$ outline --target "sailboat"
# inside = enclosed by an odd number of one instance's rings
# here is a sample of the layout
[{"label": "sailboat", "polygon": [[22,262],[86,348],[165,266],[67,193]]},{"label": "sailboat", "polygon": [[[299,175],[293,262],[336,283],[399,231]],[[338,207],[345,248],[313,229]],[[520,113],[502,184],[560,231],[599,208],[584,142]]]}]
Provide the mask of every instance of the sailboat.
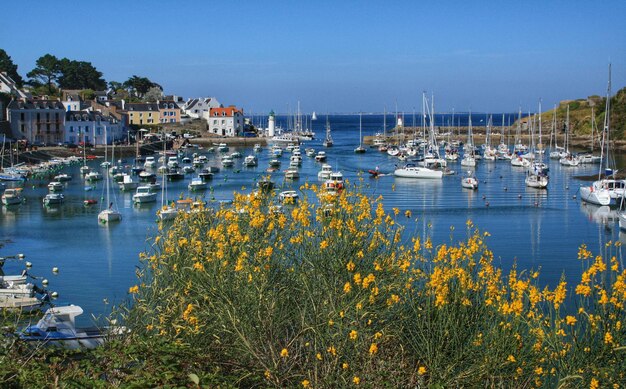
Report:
[{"label": "sailboat", "polygon": [[565,148],[565,156],[560,159],[559,163],[564,166],[570,166],[575,167],[579,165],[580,161],[577,156],[575,156],[570,152],[569,147],[570,130],[569,123],[569,104],[567,107],[566,125]]},{"label": "sailboat", "polygon": [[11,143],[9,143],[9,149],[11,149],[11,168],[5,169],[3,165],[4,160],[6,136],[4,134],[3,137],[2,149],[0,152],[0,181],[24,181],[24,176],[20,173],[15,170],[13,164],[13,157]]},{"label": "sailboat", "polygon": [[597,129],[596,127],[595,120],[594,107],[592,107],[591,118],[591,149],[589,154],[579,155],[580,162],[584,164],[591,164],[600,163],[601,159],[599,156],[593,155],[594,140],[594,132],[597,133]]},{"label": "sailboat", "polygon": [[492,148],[491,143],[491,133],[492,121],[492,117],[490,114],[487,122],[485,142],[483,145],[483,158],[487,161],[496,161],[496,150]]},{"label": "sailboat", "polygon": [[[117,209],[115,201],[110,202],[110,184],[111,178],[110,174],[105,174],[106,178],[105,186],[106,194],[106,203],[105,203],[108,208],[101,211],[98,215],[98,221],[103,224],[107,224],[114,221],[121,221],[122,217],[121,213]],[[107,132],[107,128],[106,125],[104,129],[105,147],[105,155],[108,143]],[[114,161],[114,152],[112,152],[112,164]],[[105,169],[109,169],[106,166]]]},{"label": "sailboat", "polygon": [[86,165],[86,159],[87,161],[86,154],[86,136],[84,132],[78,135],[82,135],[83,149],[83,165],[80,169],[80,173],[84,176],[88,174],[90,172],[90,168]]},{"label": "sailboat", "polygon": [[[535,146],[533,126],[531,129],[531,146],[530,153],[532,156],[531,162],[525,181],[526,186],[530,187],[543,189],[548,187],[549,178],[546,172],[547,167],[543,162],[543,152],[538,153]],[[541,102],[539,105],[539,125],[538,129],[539,133],[539,149],[542,150],[543,146],[541,142],[541,132],[542,128],[541,121]],[[539,155],[539,162],[535,161],[535,155]]]},{"label": "sailboat", "polygon": [[[565,149],[566,148],[558,146],[557,138],[556,121],[556,117],[557,109],[556,104],[553,109],[554,114],[553,112],[552,128],[550,140],[550,149],[551,151],[549,155],[551,159],[560,159],[566,156]],[[554,137],[554,149],[552,146],[552,137]]]},{"label": "sailboat", "polygon": [[328,115],[326,115],[326,136],[324,141],[323,144],[324,147],[332,147],[333,145],[333,140],[331,136],[331,128],[329,122]]},{"label": "sailboat", "polygon": [[354,150],[355,153],[364,153],[367,151],[366,150],[362,145],[362,115],[360,112],[359,119],[359,146],[356,148]]},{"label": "sailboat", "polygon": [[[157,213],[158,218],[162,221],[172,220],[178,215],[178,210],[175,206],[167,204],[167,192],[166,173],[164,172],[162,173],[161,194],[161,206]],[[166,142],[163,142],[163,154],[166,155]]]},{"label": "sailboat", "polygon": [[[610,110],[611,88],[611,66],[609,63],[609,75],[607,91],[603,136],[603,140],[601,150],[601,158],[603,162],[600,165],[598,176],[598,180],[594,181],[590,186],[584,186],[580,187],[580,195],[582,200],[597,205],[608,205],[615,204],[619,199],[623,199],[625,184],[624,180],[618,180],[614,178],[618,170],[614,170],[615,163],[612,159],[610,149]],[[621,226],[624,212],[619,212],[620,224]],[[604,158],[604,151],[606,148],[606,158]],[[602,178],[603,170],[604,169],[605,178]]]},{"label": "sailboat", "polygon": [[464,158],[460,161],[462,166],[471,167],[475,167],[476,165],[475,152],[475,148],[473,140],[471,111],[469,116],[468,131],[468,140],[465,146]]}]

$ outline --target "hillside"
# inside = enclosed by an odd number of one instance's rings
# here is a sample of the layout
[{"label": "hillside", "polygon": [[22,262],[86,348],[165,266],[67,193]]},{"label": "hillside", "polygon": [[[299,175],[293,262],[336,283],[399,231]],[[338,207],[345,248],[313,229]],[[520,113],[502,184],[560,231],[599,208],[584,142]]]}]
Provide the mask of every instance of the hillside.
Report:
[{"label": "hillside", "polygon": [[[591,134],[592,112],[595,117],[596,129],[602,129],[605,116],[605,112],[606,98],[595,95],[584,99],[570,100],[562,101],[556,109],[556,122],[557,134],[564,134],[567,109],[568,105],[570,112],[570,127],[574,136],[579,137],[589,136]],[[611,131],[611,138],[617,140],[626,140],[626,88],[622,88],[612,97],[611,104],[611,121],[610,125]],[[544,134],[551,132],[554,109],[542,113],[542,118]],[[529,118],[522,118],[522,123],[526,124]]]}]

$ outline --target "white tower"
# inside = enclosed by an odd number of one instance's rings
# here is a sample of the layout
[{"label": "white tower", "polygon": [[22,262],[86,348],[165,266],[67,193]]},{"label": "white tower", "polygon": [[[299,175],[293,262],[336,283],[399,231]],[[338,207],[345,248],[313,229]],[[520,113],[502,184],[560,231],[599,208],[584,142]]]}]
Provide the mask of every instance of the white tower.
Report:
[{"label": "white tower", "polygon": [[269,115],[268,126],[268,137],[272,137],[275,136],[275,115],[273,111],[274,110],[272,110]]},{"label": "white tower", "polygon": [[397,127],[403,127],[403,120],[401,115],[399,113],[397,116]]}]

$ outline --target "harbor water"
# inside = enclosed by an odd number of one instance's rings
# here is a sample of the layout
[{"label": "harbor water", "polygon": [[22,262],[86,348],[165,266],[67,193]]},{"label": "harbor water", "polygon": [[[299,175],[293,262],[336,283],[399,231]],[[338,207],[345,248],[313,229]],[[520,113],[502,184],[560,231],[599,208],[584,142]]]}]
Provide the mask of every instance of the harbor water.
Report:
[{"label": "harbor water", "polygon": [[[550,181],[547,191],[525,187],[525,169],[511,166],[509,161],[478,161],[474,172],[479,181],[479,189],[474,191],[461,188],[461,179],[468,168],[461,168],[460,161],[448,165],[457,173],[438,180],[400,179],[392,175],[395,166],[404,163],[373,148],[362,154],[352,152],[359,144],[359,115],[333,115],[329,117],[335,146],[323,149],[325,116],[321,115],[313,124],[317,139],[303,144],[303,160],[298,181],[286,182],[282,172],[289,164],[289,153],[283,153],[281,169],[271,175],[279,190],[298,189],[306,182],[315,183],[322,164],[304,155],[304,148],[310,147],[327,152],[327,163],[339,170],[350,183],[362,185],[364,191],[374,197],[382,196],[387,210],[400,209],[398,219],[406,228],[405,240],[417,234],[431,237],[434,245],[460,241],[467,237],[466,223],[469,219],[480,229],[491,234],[485,239],[498,264],[508,270],[515,262],[520,269],[541,269],[540,283],[553,287],[564,274],[569,285],[576,284],[583,267],[577,257],[579,245],[584,244],[597,254],[607,242],[626,241],[626,236],[619,232],[616,210],[584,204],[579,198],[578,187],[590,184],[575,177],[597,174],[599,165],[562,166],[556,161],[548,161]],[[42,202],[50,179],[29,179],[24,185],[25,202],[15,206],[2,206],[0,214],[0,257],[25,253],[25,261],[7,261],[4,268],[6,274],[20,273],[26,260],[34,264],[29,273],[49,280],[48,289],[59,293],[58,304],[79,304],[85,311],[96,315],[107,313],[112,305],[126,300],[129,287],[135,284],[140,251],[150,250],[152,238],[159,232],[156,213],[161,204],[159,193],[156,203],[139,206],[132,203],[132,192],[122,192],[112,183],[111,201],[116,203],[123,216],[122,222],[105,225],[97,222],[97,214],[106,203],[103,180],[91,185],[85,182],[79,172],[79,164],[63,169],[74,177],[64,185],[65,203],[55,207],[43,207]],[[221,200],[231,200],[235,191],[250,192],[259,178],[267,175],[268,161],[273,158],[268,147],[257,153],[251,148],[231,147],[228,153],[239,151],[242,155],[231,169],[220,166],[220,152],[206,153],[210,165],[221,167],[205,192],[188,193],[187,185],[195,173],[186,175],[184,180],[167,183],[168,201],[184,197],[201,197],[215,206]],[[383,130],[383,115],[364,115],[362,135],[372,135]],[[258,166],[250,168],[242,165],[244,156],[255,153],[259,159]],[[376,167],[384,175],[372,179],[367,171]],[[101,159],[87,162],[93,169],[100,169]],[[82,204],[87,199],[97,199],[98,204],[87,207]],[[392,127],[393,115],[388,115],[388,128]],[[133,166],[133,160],[128,158],[123,164]],[[189,154],[206,150],[187,149]],[[412,212],[410,218],[404,216],[407,210]],[[58,274],[51,271],[54,266],[59,268]],[[618,169],[624,161],[618,157]],[[4,188],[13,186],[4,182]]]}]

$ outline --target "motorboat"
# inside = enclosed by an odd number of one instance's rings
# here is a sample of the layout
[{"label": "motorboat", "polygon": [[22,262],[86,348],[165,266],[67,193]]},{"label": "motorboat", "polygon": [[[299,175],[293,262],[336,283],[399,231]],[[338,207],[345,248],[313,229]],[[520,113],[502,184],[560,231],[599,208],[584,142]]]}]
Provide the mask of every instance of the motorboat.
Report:
[{"label": "motorboat", "polygon": [[223,167],[230,167],[234,166],[234,162],[232,158],[229,156],[224,156],[221,161]]},{"label": "motorboat", "polygon": [[297,168],[290,167],[284,172],[285,178],[285,179],[294,180],[299,178],[299,173]]},{"label": "motorboat", "polygon": [[190,174],[194,172],[195,172],[195,168],[193,166],[189,165],[184,165],[186,166],[183,166],[182,170],[184,174]]},{"label": "motorboat", "polygon": [[278,198],[280,202],[285,203],[293,203],[297,202],[298,196],[299,198],[298,193],[294,190],[289,190],[279,193]]},{"label": "motorboat", "polygon": [[139,185],[139,182],[135,181],[130,174],[123,174],[122,179],[122,181],[118,183],[120,190],[125,191],[135,190]]},{"label": "motorboat", "polygon": [[318,180],[327,180],[329,179],[332,172],[332,166],[328,164],[323,164],[321,169],[318,173]]},{"label": "motorboat", "polygon": [[207,182],[201,178],[199,177],[195,177],[197,178],[192,178],[191,182],[189,183],[188,188],[190,191],[194,191],[205,190],[207,187]]},{"label": "motorboat", "polygon": [[156,193],[152,191],[152,188],[148,186],[139,186],[136,191],[132,198],[134,203],[145,203],[156,202]]},{"label": "motorboat", "polygon": [[153,173],[147,171],[143,171],[139,173],[139,175],[140,181],[145,182],[152,182],[156,180],[156,175]]},{"label": "motorboat", "polygon": [[305,154],[309,157],[315,157],[316,153],[314,149],[312,148],[306,148],[305,150]]},{"label": "motorboat", "polygon": [[419,167],[414,164],[408,164],[401,168],[397,168],[394,172],[394,176],[399,177],[405,178],[428,179],[438,179],[443,177],[443,172],[439,170],[434,170],[427,168],[423,167]]},{"label": "motorboat", "polygon": [[281,161],[277,159],[273,159],[269,161],[269,166],[275,168],[280,167],[281,163]]},{"label": "motorboat", "polygon": [[257,143],[257,144],[254,145],[253,150],[255,152],[261,152],[262,150],[262,149],[261,145]]},{"label": "motorboat", "polygon": [[55,346],[69,349],[90,348],[94,348],[102,344],[111,337],[118,336],[127,331],[125,327],[102,327],[76,328],[76,317],[83,313],[82,307],[72,305],[67,306],[55,307],[47,309],[44,315],[36,324],[28,326],[18,334],[20,340],[37,345]]},{"label": "motorboat", "polygon": [[62,204],[64,201],[64,195],[60,193],[48,193],[43,199],[43,203],[45,206]]},{"label": "motorboat", "polygon": [[48,183],[48,190],[51,192],[58,192],[63,190],[64,189],[64,185],[61,182],[55,181]]},{"label": "motorboat", "polygon": [[144,168],[149,169],[155,168],[157,164],[157,162],[153,156],[147,156],[146,159],[144,163]]},{"label": "motorboat", "polygon": [[230,156],[232,159],[241,158],[242,156],[241,152],[235,151],[234,152],[230,154]]},{"label": "motorboat", "polygon": [[179,170],[175,168],[173,169],[168,169],[167,173],[165,173],[165,175],[168,181],[178,181],[184,179],[184,173]]},{"label": "motorboat", "polygon": [[168,158],[167,167],[173,169],[178,168],[179,166],[178,158],[174,156]]},{"label": "motorboat", "polygon": [[198,177],[202,180],[206,182],[212,180],[214,174],[212,173],[207,169],[203,169],[198,173]]},{"label": "motorboat", "polygon": [[226,152],[229,151],[229,148],[227,144],[225,143],[219,143],[217,146],[218,151],[222,152]]},{"label": "motorboat", "polygon": [[315,156],[315,160],[318,162],[322,162],[326,161],[327,157],[326,153],[323,151],[319,151]]},{"label": "motorboat", "polygon": [[54,177],[54,181],[61,182],[65,182],[70,181],[72,180],[72,176],[68,174],[64,173],[62,174],[57,175]]},{"label": "motorboat", "polygon": [[98,181],[103,180],[103,175],[99,172],[95,171],[91,171],[85,175],[85,179],[92,182],[94,181]]},{"label": "motorboat", "polygon": [[1,200],[3,205],[14,205],[22,203],[24,199],[22,195],[22,188],[7,188],[1,196]]},{"label": "motorboat", "polygon": [[328,190],[340,191],[344,188],[344,184],[343,175],[342,173],[337,171],[338,172],[332,172],[329,177],[329,179],[325,181],[324,186],[325,189]]},{"label": "motorboat", "polygon": [[243,162],[243,165],[249,167],[253,167],[258,165],[258,160],[256,156],[254,155],[250,155],[246,156]]},{"label": "motorboat", "polygon": [[274,145],[271,150],[272,155],[277,158],[281,157],[283,152],[282,148],[280,146],[276,145]]}]

